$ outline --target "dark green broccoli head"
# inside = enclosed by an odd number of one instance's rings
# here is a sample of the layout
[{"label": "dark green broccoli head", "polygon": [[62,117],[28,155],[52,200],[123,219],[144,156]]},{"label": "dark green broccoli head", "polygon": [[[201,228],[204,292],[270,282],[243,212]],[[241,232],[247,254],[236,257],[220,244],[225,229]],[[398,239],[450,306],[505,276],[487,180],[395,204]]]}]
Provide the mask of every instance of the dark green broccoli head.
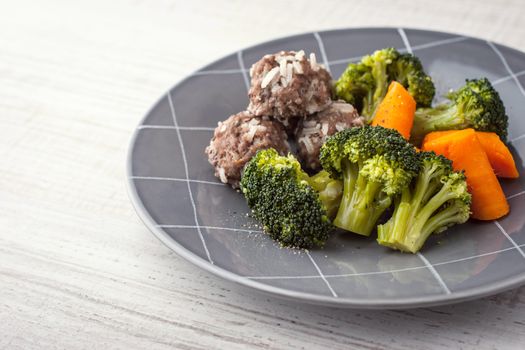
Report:
[{"label": "dark green broccoli head", "polygon": [[360,62],[349,65],[335,84],[335,92],[338,97],[354,105],[370,122],[378,106],[383,99],[387,92],[389,84],[394,80],[400,82],[410,93],[420,107],[429,106],[434,96],[435,90],[432,80],[425,73],[419,59],[411,54],[401,54],[392,47],[375,51],[372,55],[364,56]]},{"label": "dark green broccoli head", "polygon": [[419,144],[427,133],[443,130],[456,130],[468,128],[474,128],[475,130],[493,132],[497,133],[504,142],[507,136],[508,118],[506,114],[504,105],[498,93],[486,78],[478,79],[466,80],[466,84],[460,88],[451,92],[447,95],[449,102],[437,106],[433,108],[421,108],[416,110],[413,128],[411,134],[411,141],[415,144]]},{"label": "dark green broccoli head", "polygon": [[349,65],[343,74],[335,84],[335,92],[338,97],[353,105],[357,110],[362,111],[365,104],[369,105],[374,91],[375,81],[371,71],[369,68],[361,63],[350,63]]},{"label": "dark green broccoli head", "polygon": [[415,150],[397,131],[379,126],[363,126],[365,127],[347,129],[337,133],[328,139],[321,149],[320,160],[323,168],[335,178],[343,179],[343,194],[338,212],[333,222],[335,226],[364,235],[369,235],[383,212],[390,206],[393,196],[403,190],[417,173],[419,169],[419,163]]},{"label": "dark green broccoli head", "polygon": [[[260,151],[247,163],[241,179],[240,186],[249,206],[252,210],[254,217],[262,223],[265,232],[285,246],[304,248],[323,245],[333,227],[327,213],[327,207],[320,197],[319,193],[309,184],[310,178],[301,168],[299,162],[291,155],[285,157],[280,155],[273,149]],[[328,205],[332,205],[337,194],[330,182],[336,181],[328,177],[318,178],[316,184],[321,190],[328,187],[333,195],[325,194]]]},{"label": "dark green broccoli head", "polygon": [[[475,130],[495,132],[505,141],[507,136],[508,120],[504,105],[498,93],[487,78],[467,80],[465,86],[458,90],[458,92],[448,94],[455,100],[460,99],[466,100],[470,97],[473,99],[469,90],[477,94],[477,99],[481,99],[481,102],[475,102],[480,105],[478,113],[473,113],[469,120]],[[473,101],[471,104],[475,104]]]}]

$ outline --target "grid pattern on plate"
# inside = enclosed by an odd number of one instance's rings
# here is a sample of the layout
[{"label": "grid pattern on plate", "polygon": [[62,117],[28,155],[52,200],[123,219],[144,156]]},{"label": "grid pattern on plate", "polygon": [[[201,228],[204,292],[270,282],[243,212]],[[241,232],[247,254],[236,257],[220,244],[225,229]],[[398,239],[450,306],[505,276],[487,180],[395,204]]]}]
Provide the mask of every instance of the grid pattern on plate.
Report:
[{"label": "grid pattern on plate", "polygon": [[189,196],[193,210],[195,223],[197,230],[208,260],[212,265],[213,263],[211,257],[199,225],[199,223],[197,215],[197,211],[191,188],[187,158],[186,152],[180,131],[177,127],[178,127],[178,123],[173,104],[171,97],[171,92],[168,92],[167,96],[174,124],[176,131],[183,160],[185,173],[186,177],[185,177],[189,194]]},{"label": "grid pattern on plate", "polygon": [[[183,182],[187,184],[190,204],[193,210],[195,225],[157,224],[159,228],[183,229],[188,228],[196,229],[205,252],[208,262],[213,264],[213,253],[208,250],[205,238],[201,230],[208,229],[244,232],[261,232],[256,230],[225,227],[200,225],[198,217],[196,204],[193,196],[191,184],[195,183],[216,186],[226,186],[218,182],[190,178],[190,171],[187,159],[187,152],[194,152],[194,149],[185,149],[181,131],[189,132],[200,131],[213,131],[212,127],[188,126],[179,126],[176,111],[171,98],[171,90],[167,95],[171,113],[172,125],[140,125],[137,130],[154,129],[173,130],[176,134],[182,154],[185,176],[184,178],[145,176],[135,176],[131,173],[131,179],[138,180],[167,181]],[[436,278],[444,293],[450,294],[451,292],[437,271],[435,267],[456,263],[513,250],[517,251],[525,258],[523,248],[525,244],[517,245],[499,223],[495,222],[498,230],[513,246],[489,252],[446,261],[433,264],[420,253],[421,265],[407,268],[384,271],[374,271],[344,274],[325,274],[309,252],[305,252],[319,274],[302,276],[291,275],[287,276],[240,276],[240,277],[258,281],[282,279],[298,280],[303,279],[318,279],[324,283],[333,297],[338,298],[337,293],[328,281],[333,278],[376,275],[418,270],[426,270]],[[407,35],[403,28],[396,29],[406,47],[399,51],[412,52],[459,42],[469,39],[461,36],[438,40],[418,45],[411,46]],[[191,76],[234,74],[241,74],[246,88],[249,89],[249,80],[248,73],[243,60],[243,51],[238,51],[237,56],[239,69],[203,70],[196,72]],[[525,97],[525,92],[517,77],[525,74],[525,71],[513,72],[503,55],[495,44],[487,41],[487,46],[497,54],[509,75],[492,81],[494,85],[513,80],[521,92]],[[322,36],[318,33],[312,33],[318,44],[322,57],[323,62],[328,69],[331,64],[337,64],[359,60],[362,56],[330,61],[326,54]],[[525,194],[525,190],[511,195],[507,198],[513,198]],[[510,143],[525,138],[525,134],[512,139]]]}]

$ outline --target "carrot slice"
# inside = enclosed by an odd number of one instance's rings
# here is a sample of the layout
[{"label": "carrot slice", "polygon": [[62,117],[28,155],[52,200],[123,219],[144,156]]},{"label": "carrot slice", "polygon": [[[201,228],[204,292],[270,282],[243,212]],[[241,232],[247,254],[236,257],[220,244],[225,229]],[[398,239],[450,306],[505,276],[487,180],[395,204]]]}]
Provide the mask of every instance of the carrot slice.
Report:
[{"label": "carrot slice", "polygon": [[492,220],[497,219],[505,215],[509,212],[509,206],[501,187],[493,171],[488,158],[476,134],[473,129],[465,129],[455,133],[451,133],[424,144],[422,150],[433,151],[446,157],[452,160],[454,169],[464,171],[467,178],[467,183],[469,191],[472,195],[472,206],[471,204],[472,217],[481,220]]},{"label": "carrot slice", "polygon": [[450,134],[456,132],[458,132],[458,130],[447,130],[445,131],[439,131],[431,132],[425,135],[423,142],[423,144],[429,142],[433,141],[439,138]]},{"label": "carrot slice", "polygon": [[[518,178],[519,174],[512,155],[510,151],[507,147],[501,140],[497,134],[490,132],[475,131],[476,134],[480,142],[483,149],[484,150],[497,177],[512,178]],[[458,130],[450,130],[448,131],[442,131],[432,132],[426,135],[423,142],[429,144],[438,139],[458,132]]]},{"label": "carrot slice", "polygon": [[381,103],[379,105],[371,125],[375,126],[379,125],[388,128],[398,130],[408,141],[413,124],[414,116],[416,108],[416,103],[414,99],[404,87],[400,83],[393,81],[389,86],[388,91]]},{"label": "carrot slice", "polygon": [[421,148],[424,151],[433,151],[446,157],[449,152],[449,149],[452,143],[456,139],[460,139],[467,136],[475,135],[475,131],[472,129],[466,129],[462,130],[456,130],[446,131],[434,132],[427,134]]},{"label": "carrot slice", "polygon": [[518,178],[519,174],[512,155],[510,151],[497,134],[492,132],[481,132],[477,131],[476,135],[488,157],[490,163],[497,177],[512,178]]}]

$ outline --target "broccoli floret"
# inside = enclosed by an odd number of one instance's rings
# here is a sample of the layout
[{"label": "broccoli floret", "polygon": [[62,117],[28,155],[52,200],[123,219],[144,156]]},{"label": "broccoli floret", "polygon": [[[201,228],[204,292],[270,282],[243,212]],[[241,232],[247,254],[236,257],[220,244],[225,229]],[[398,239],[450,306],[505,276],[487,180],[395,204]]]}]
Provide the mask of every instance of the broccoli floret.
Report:
[{"label": "broccoli floret", "polygon": [[453,171],[451,161],[432,152],[422,152],[418,154],[421,164],[421,170],[410,186],[403,189],[396,199],[393,216],[384,224],[377,227],[378,237],[377,241],[382,245],[403,251],[415,253],[420,250],[427,238],[433,233],[441,232],[454,225],[466,222],[470,214],[471,195],[468,193],[465,175],[461,172]]},{"label": "broccoli floret", "polygon": [[364,106],[362,113],[363,115],[372,117],[376,111],[377,107],[386,94],[390,80],[387,73],[388,66],[394,62],[398,58],[399,54],[396,50],[392,48],[379,50],[370,55],[363,58],[361,62],[363,64],[371,70],[371,74],[374,79],[375,84],[371,98]]},{"label": "broccoli floret", "polygon": [[397,131],[379,126],[363,126],[365,127],[347,129],[335,134],[327,140],[320,150],[320,161],[324,169],[330,173],[332,177],[343,181],[343,194],[336,217],[333,221],[334,225],[343,229],[367,236],[371,233],[381,215],[392,204],[392,198],[406,187],[419,170],[419,164],[415,149]]},{"label": "broccoli floret", "polygon": [[450,101],[432,108],[421,108],[416,110],[413,128],[411,134],[411,141],[415,144],[419,144],[427,133],[434,131],[473,128],[480,131],[496,132],[504,142],[507,136],[508,118],[506,114],[504,105],[498,93],[486,78],[481,79],[466,80],[466,84],[457,90],[450,92],[447,96]]},{"label": "broccoli floret", "polygon": [[359,63],[350,63],[339,79],[335,84],[335,92],[338,97],[354,105],[367,120],[371,121],[379,104],[383,99],[387,92],[389,84],[394,80],[400,82],[414,98],[418,106],[422,107],[429,106],[434,96],[435,90],[434,85],[430,77],[426,75],[419,59],[411,54],[401,54],[392,47],[376,51],[371,55],[365,56]]},{"label": "broccoli floret", "polygon": [[404,86],[413,97],[418,107],[426,107],[430,106],[435,94],[435,87],[431,78],[426,74],[420,61],[417,57],[411,54],[401,54],[389,67],[388,73],[390,78],[397,81]]},{"label": "broccoli floret", "polygon": [[387,91],[389,80],[387,72],[388,66],[400,55],[393,47],[376,51],[371,55],[367,55],[358,63],[350,63],[339,79],[335,84],[335,91],[337,96],[352,104],[359,110],[361,115],[371,119],[377,107],[385,95]]},{"label": "broccoli floret", "polygon": [[361,63],[350,63],[335,85],[335,93],[338,98],[342,99],[351,104],[362,114],[366,112],[372,103],[374,93],[375,81],[370,68]]},{"label": "broccoli floret", "polygon": [[328,173],[323,172],[311,177],[302,170],[300,164],[292,155],[281,156],[273,149],[261,150],[247,163],[241,179],[240,186],[249,206],[252,210],[254,217],[260,221],[265,232],[285,246],[301,248],[307,248],[315,246],[323,246],[333,228],[330,217],[337,209],[342,190],[342,186],[340,182],[329,177]]}]

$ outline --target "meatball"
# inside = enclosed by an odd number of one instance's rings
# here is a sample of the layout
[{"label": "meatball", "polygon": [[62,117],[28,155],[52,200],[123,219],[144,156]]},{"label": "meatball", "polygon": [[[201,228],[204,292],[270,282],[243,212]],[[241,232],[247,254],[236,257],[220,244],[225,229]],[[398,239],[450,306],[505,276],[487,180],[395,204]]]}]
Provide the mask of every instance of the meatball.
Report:
[{"label": "meatball", "polygon": [[310,54],[310,59],[306,58],[305,54],[302,50],[298,52],[290,51],[284,51],[271,55],[266,55],[252,66],[250,70],[251,82],[249,93],[250,102],[247,110],[258,116],[269,115],[278,118],[282,123],[285,119],[303,117],[323,109],[331,102],[331,77],[327,70],[316,61],[315,54]]},{"label": "meatball", "polygon": [[280,154],[287,154],[290,150],[285,129],[281,123],[268,117],[257,117],[246,111],[231,116],[223,122],[219,122],[209,145],[205,151],[208,156],[208,160],[215,168],[215,175],[224,183],[228,183],[234,188],[238,188],[242,170],[244,166],[256,153],[259,150],[274,147]]},{"label": "meatball", "polygon": [[358,112],[352,105],[340,100],[331,103],[326,109],[322,111],[302,119],[299,124],[295,135],[297,144],[299,157],[304,166],[313,170],[317,170],[320,166],[319,157],[320,149],[327,137],[332,135],[339,131],[352,127],[365,125],[364,118],[359,116]]}]

